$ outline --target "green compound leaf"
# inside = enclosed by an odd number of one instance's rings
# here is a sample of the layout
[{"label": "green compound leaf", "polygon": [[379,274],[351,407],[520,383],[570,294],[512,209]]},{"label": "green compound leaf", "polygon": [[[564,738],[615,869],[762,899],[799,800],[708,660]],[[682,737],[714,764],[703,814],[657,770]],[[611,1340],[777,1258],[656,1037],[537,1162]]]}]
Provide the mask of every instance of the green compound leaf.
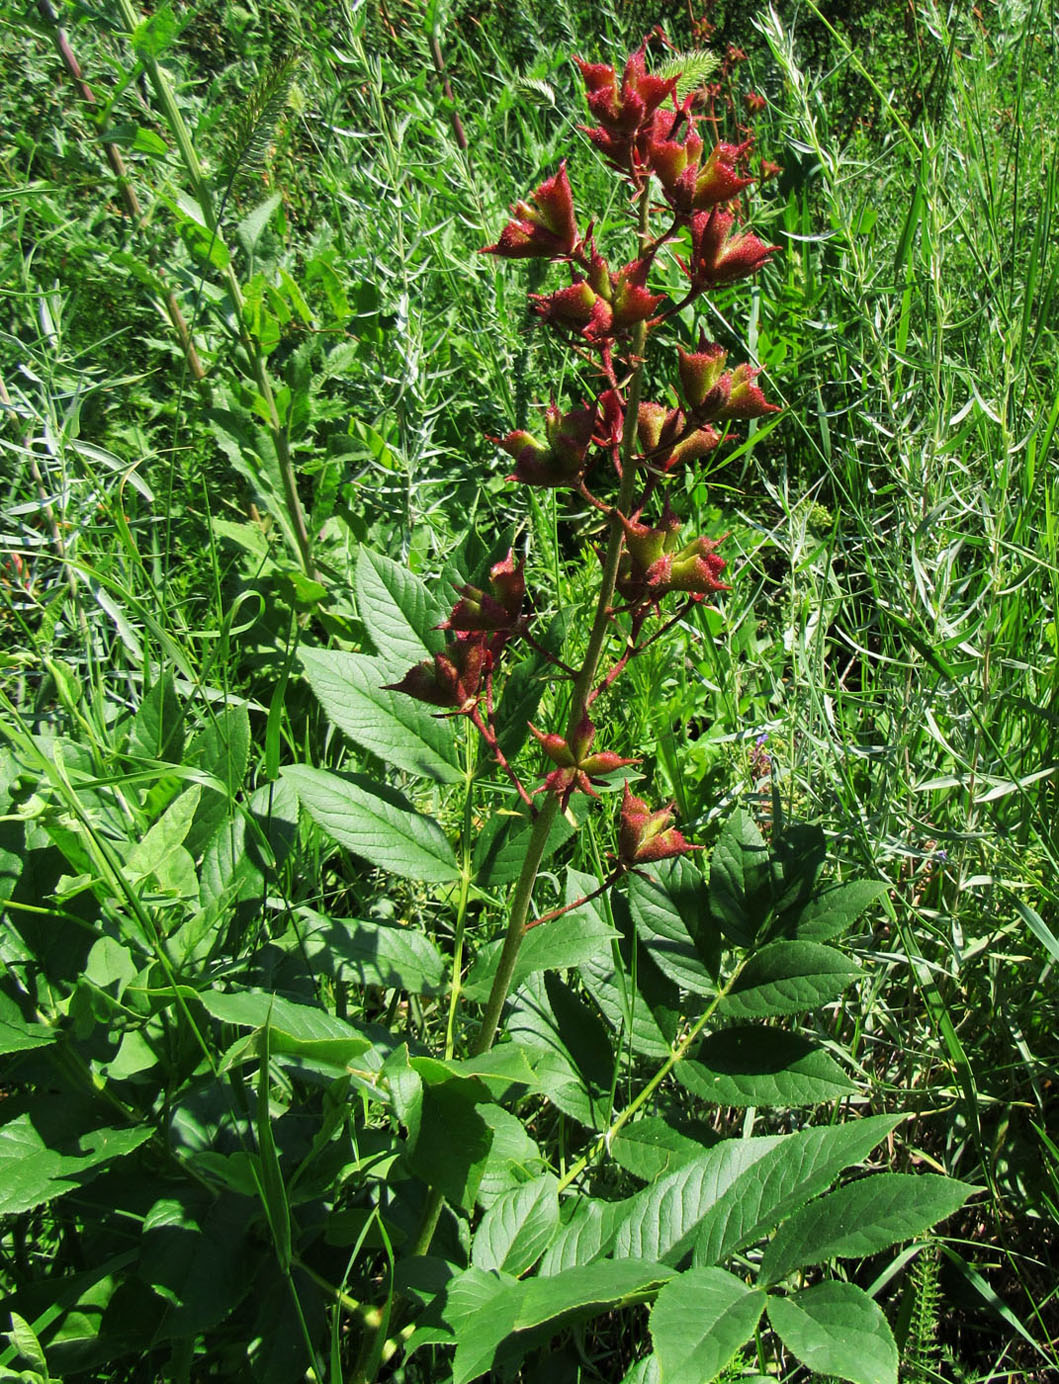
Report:
[{"label": "green compound leaf", "polygon": [[848,1095],[858,1089],[828,1054],[804,1037],[773,1028],[742,1026],[718,1032],[705,1039],[698,1049],[697,1060],[682,1061],[675,1069],[678,1080],[696,1095],[715,1104],[737,1106],[808,1106]]},{"label": "green compound leaf", "polygon": [[437,627],[449,613],[418,577],[388,557],[361,547],[357,560],[355,579],[358,611],[377,649],[380,663],[389,672],[386,681],[397,681],[413,666],[444,648],[444,635]]},{"label": "green compound leaf", "polygon": [[664,1384],[697,1384],[716,1378],[753,1334],[765,1305],[765,1295],[724,1270],[713,1268],[688,1270],[662,1287],[651,1313],[650,1331]]},{"label": "green compound leaf", "polygon": [[341,776],[308,766],[285,766],[280,772],[296,789],[300,802],[317,824],[335,841],[376,866],[404,878],[426,882],[443,882],[457,879],[460,873],[452,848],[437,822],[414,811],[403,797],[379,782],[360,775]]},{"label": "green compound leaf", "polygon": [[523,1274],[537,1262],[559,1229],[558,1181],[550,1172],[506,1192],[496,1199],[486,1212],[473,1238],[471,1263],[484,1270],[497,1269],[517,1276]]},{"label": "green compound leaf", "polygon": [[458,764],[457,742],[453,721],[432,715],[425,706],[403,693],[383,689],[391,679],[382,660],[337,650],[302,649],[299,654],[309,683],[331,722],[352,740],[388,764],[413,775],[447,783],[459,782],[464,776]]},{"label": "green compound leaf", "polygon": [[466,1384],[491,1370],[499,1348],[510,1337],[502,1355],[506,1365],[519,1360],[528,1348],[541,1343],[540,1327],[548,1326],[547,1337],[554,1335],[562,1327],[647,1298],[671,1277],[673,1271],[661,1265],[634,1261],[605,1261],[569,1269],[559,1276],[510,1282],[490,1297],[483,1309],[460,1318],[456,1326],[457,1347],[453,1368],[453,1384]]},{"label": "green compound leaf", "polygon": [[736,982],[719,1007],[719,1012],[728,1017],[747,1019],[800,1013],[815,1009],[836,997],[849,983],[860,975],[860,966],[835,949],[817,943],[779,941],[767,945],[753,955],[743,968]]},{"label": "green compound leaf", "polygon": [[802,1207],[778,1228],[762,1259],[759,1280],[765,1284],[777,1283],[798,1268],[822,1263],[833,1258],[862,1258],[883,1251],[898,1242],[914,1238],[956,1211],[977,1188],[954,1179],[929,1174],[913,1175],[892,1173],[869,1176],[838,1189]]},{"label": "green compound leaf", "polygon": [[770,1323],[783,1343],[799,1361],[820,1375],[833,1375],[856,1384],[898,1384],[898,1354],[891,1330],[880,1308],[860,1289],[849,1283],[826,1282],[790,1297],[769,1297],[768,1312]]}]

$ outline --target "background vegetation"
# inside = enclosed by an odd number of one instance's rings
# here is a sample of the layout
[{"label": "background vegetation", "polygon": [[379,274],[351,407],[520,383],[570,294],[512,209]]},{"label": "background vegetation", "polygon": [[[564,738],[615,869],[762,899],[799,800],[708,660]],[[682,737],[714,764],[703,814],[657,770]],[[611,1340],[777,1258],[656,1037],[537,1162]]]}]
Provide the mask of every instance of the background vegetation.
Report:
[{"label": "background vegetation", "polygon": [[[3,528],[0,544],[0,896],[4,903],[0,988],[0,1281],[18,1316],[0,1366],[73,1379],[302,1378],[306,1342],[330,1341],[332,1378],[351,1368],[342,1270],[378,1287],[391,1249],[371,1216],[395,1150],[370,1119],[351,1143],[331,1138],[362,1094],[283,1067],[245,1086],[233,1047],[270,1012],[224,1006],[231,986],[299,1000],[388,1042],[438,1052],[452,1018],[432,972],[416,994],[354,948],[348,919],[433,939],[401,964],[452,966],[452,898],[371,870],[305,818],[279,768],[296,762],[374,774],[378,761],[335,731],[302,675],[302,649],[374,647],[354,590],[365,550],[383,554],[431,583],[467,570],[524,515],[490,437],[519,426],[569,363],[526,319],[523,277],[479,256],[515,201],[582,141],[580,80],[568,54],[614,60],[656,22],[685,50],[704,37],[678,5],[549,3],[177,4],[152,15],[43,0],[34,13],[3,14],[0,278]],[[859,1112],[913,1112],[899,1132],[901,1167],[944,1172],[985,1189],[881,1295],[900,1330],[908,1379],[1051,1379],[1058,1364],[1059,1123],[1056,1117],[1059,645],[1057,132],[1055,11],[1042,0],[758,8],[717,0],[709,46],[744,50],[731,85],[733,128],[760,92],[759,153],[782,167],[747,206],[755,230],[784,249],[754,283],[748,321],[717,304],[707,332],[760,365],[783,414],[725,451],[687,495],[701,530],[727,533],[731,595],[681,624],[675,642],[633,664],[616,717],[658,800],[675,799],[683,832],[708,845],[740,805],[768,832],[790,820],[823,829],[835,877],[883,881],[887,905],[851,939],[864,981],[811,1020],[814,1033],[852,1053]],[[579,607],[596,563],[549,497],[531,507],[530,585],[553,593],[554,613]],[[559,1348],[545,1368],[563,1378],[622,1378],[637,1341],[603,1329]],[[339,1266],[329,1280],[279,1236],[260,1180],[271,1166]],[[564,848],[573,867],[595,875],[601,847],[587,831]],[[564,1117],[543,1115],[535,1134],[563,1164]],[[581,147],[582,201],[612,194]],[[419,1352],[402,1377],[441,1378],[441,1365]],[[354,1168],[371,1192],[328,1199]],[[242,1152],[241,1119],[254,1128],[259,1164]],[[418,1206],[393,1211],[413,1236]],[[461,811],[437,788],[434,812]]]}]

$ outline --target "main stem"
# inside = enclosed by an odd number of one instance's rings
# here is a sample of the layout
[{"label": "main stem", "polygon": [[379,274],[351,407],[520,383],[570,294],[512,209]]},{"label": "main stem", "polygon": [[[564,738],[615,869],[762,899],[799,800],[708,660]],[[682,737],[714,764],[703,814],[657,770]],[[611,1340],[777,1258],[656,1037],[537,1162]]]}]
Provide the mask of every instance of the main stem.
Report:
[{"label": "main stem", "polygon": [[[622,452],[622,474],[618,503],[610,518],[611,528],[593,623],[581,668],[575,680],[566,735],[567,743],[573,739],[585,715],[613,617],[612,604],[625,535],[618,514],[630,514],[635,492],[636,473],[635,456],[638,412],[642,387],[647,326],[644,321],[634,328],[629,357],[635,362],[626,400]],[[509,921],[491,992],[470,1054],[477,1057],[490,1049],[495,1040],[503,1007],[508,995],[525,931],[536,880],[559,805],[557,795],[551,794],[537,815],[520,875],[511,902]],[[649,181],[640,184],[638,233],[641,256],[649,242]]]}]

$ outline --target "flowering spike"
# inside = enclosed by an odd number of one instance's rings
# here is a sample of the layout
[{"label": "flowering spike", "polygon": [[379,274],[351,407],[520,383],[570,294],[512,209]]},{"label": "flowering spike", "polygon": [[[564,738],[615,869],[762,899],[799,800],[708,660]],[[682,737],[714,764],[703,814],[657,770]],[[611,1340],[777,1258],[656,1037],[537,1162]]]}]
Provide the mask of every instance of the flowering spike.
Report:
[{"label": "flowering spike", "polygon": [[592,784],[600,782],[600,777],[638,761],[606,751],[588,754],[596,729],[585,711],[569,742],[557,734],[545,734],[530,724],[529,729],[550,759],[557,767],[545,779],[543,790],[557,794],[564,811],[574,792],[579,791],[593,797],[598,797]]},{"label": "flowering spike", "polygon": [[493,645],[498,650],[507,639],[523,630],[526,622],[521,618],[521,607],[525,594],[524,562],[515,563],[513,550],[509,550],[507,557],[493,566],[490,571],[488,593],[469,584],[460,590],[461,599],[453,608],[449,618],[439,628],[455,630],[459,639],[475,633],[490,633],[503,637]]},{"label": "flowering spike", "polygon": [[585,467],[586,457],[595,429],[598,410],[595,406],[588,406],[562,413],[553,403],[546,411],[545,420],[546,443],[542,443],[526,431],[519,429],[496,443],[516,461],[516,471],[507,479],[543,488],[573,487],[577,485]]},{"label": "flowering spike", "polygon": [[669,577],[669,589],[685,592],[699,599],[710,593],[729,590],[730,586],[720,580],[720,574],[728,564],[714,552],[719,541],[700,537],[673,557]]}]

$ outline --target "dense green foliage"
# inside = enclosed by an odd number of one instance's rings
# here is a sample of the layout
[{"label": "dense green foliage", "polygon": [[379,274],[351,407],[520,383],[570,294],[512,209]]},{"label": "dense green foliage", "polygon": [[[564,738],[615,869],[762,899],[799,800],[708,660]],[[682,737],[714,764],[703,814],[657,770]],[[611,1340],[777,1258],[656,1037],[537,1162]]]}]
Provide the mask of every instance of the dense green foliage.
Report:
[{"label": "dense green foliage", "polygon": [[[1059,1365],[1059,1136],[1056,1132],[1059,928],[1059,465],[1056,27],[1038,0],[969,8],[716,4],[709,35],[678,5],[473,0],[160,7],[148,20],[124,1],[8,17],[0,60],[7,145],[0,161],[0,481],[0,1292],[0,1380],[598,1379],[647,1384],[727,1378],[1049,1379]],[[576,666],[592,616],[604,524],[565,491],[515,488],[492,438],[534,424],[550,393],[577,401],[583,368],[526,310],[547,271],[483,258],[515,202],[565,159],[604,247],[623,235],[626,196],[581,136],[582,83],[569,55],[614,62],[660,21],[680,51],[744,49],[716,99],[731,138],[759,92],[756,152],[782,168],[747,195],[745,215],[780,251],[757,277],[685,312],[678,325],[754,362],[782,413],[744,425],[681,489],[689,525],[724,540],[731,588],[632,660],[607,708],[606,747],[640,757],[630,779],[705,851],[663,862],[607,891],[621,777],[556,820],[532,905],[563,915],[525,934],[498,1045],[472,1055],[531,824],[470,728],[385,689],[437,649],[456,592],[517,546],[547,651]],[[529,783],[543,771],[525,723],[558,726],[564,695],[540,653],[512,671],[500,703],[500,745]],[[662,396],[671,376],[651,357],[647,381]]]}]

